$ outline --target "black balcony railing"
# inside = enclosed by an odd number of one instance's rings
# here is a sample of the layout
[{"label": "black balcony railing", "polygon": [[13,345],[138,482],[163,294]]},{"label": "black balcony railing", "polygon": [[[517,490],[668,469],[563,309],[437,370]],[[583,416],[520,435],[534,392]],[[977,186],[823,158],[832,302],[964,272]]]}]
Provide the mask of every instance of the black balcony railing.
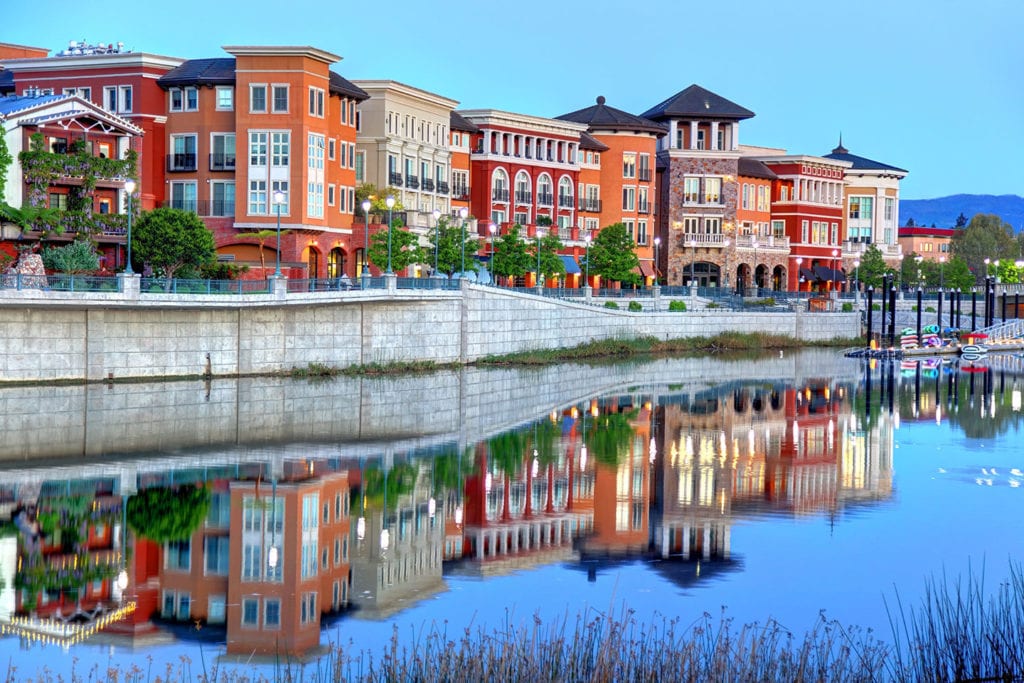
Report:
[{"label": "black balcony railing", "polygon": [[640,168],[638,171],[638,179],[642,182],[646,182],[651,180],[651,168]]},{"label": "black balcony railing", "polygon": [[558,200],[558,204],[559,208],[566,209],[574,209],[574,200],[573,196],[569,195],[559,195]]},{"label": "black balcony railing", "polygon": [[532,192],[528,191],[515,191],[515,202],[518,204],[532,204],[533,197]]},{"label": "black balcony railing", "polygon": [[412,189],[419,189],[419,180],[418,176],[406,174],[405,179],[405,186]]},{"label": "black balcony railing", "polygon": [[509,202],[509,190],[505,188],[492,188],[492,201]]},{"label": "black balcony railing", "polygon": [[451,191],[452,198],[463,200],[469,198],[469,190],[468,186],[460,185],[454,185]]},{"label": "black balcony railing", "polygon": [[167,171],[172,172],[193,172],[197,170],[197,155],[194,153],[175,153],[167,155]]},{"label": "black balcony railing", "polygon": [[638,201],[637,205],[637,209],[638,213],[643,214],[650,214],[650,203],[647,201]]},{"label": "black balcony railing", "polygon": [[438,181],[437,186],[437,192],[440,194],[449,194],[449,183],[446,181]]},{"label": "black balcony railing", "polygon": [[422,181],[422,189],[425,191],[433,192],[435,188],[434,180],[425,177]]},{"label": "black balcony railing", "polygon": [[601,200],[592,198],[580,198],[579,203],[579,210],[589,212],[601,212]]},{"label": "black balcony railing", "polygon": [[403,178],[401,174],[397,172],[389,172],[389,184],[395,187],[403,187]]},{"label": "black balcony railing", "polygon": [[539,193],[537,200],[538,205],[543,206],[547,206],[549,207],[554,205],[554,196],[549,193]]},{"label": "black balcony railing", "polygon": [[215,153],[210,155],[210,171],[233,171],[236,167],[236,158],[234,153],[229,154],[223,153]]}]

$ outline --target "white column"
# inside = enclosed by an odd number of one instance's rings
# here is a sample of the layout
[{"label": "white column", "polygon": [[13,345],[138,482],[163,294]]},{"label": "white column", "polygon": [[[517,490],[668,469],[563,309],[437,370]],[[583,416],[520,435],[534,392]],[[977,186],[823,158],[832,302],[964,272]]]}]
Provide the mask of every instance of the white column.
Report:
[{"label": "white column", "polygon": [[711,134],[710,132],[711,139],[708,146],[710,150],[718,150],[718,138],[719,122],[713,120],[711,123]]},{"label": "white column", "polygon": [[677,121],[673,118],[669,123],[669,136],[667,148],[670,149],[676,147],[677,128]]},{"label": "white column", "polygon": [[476,559],[481,560],[484,558],[484,536],[482,531],[478,531],[476,535]]},{"label": "white column", "polygon": [[683,534],[682,539],[682,547],[681,545],[683,559],[689,559],[690,555],[690,529],[689,525],[683,525],[681,532]]},{"label": "white column", "polygon": [[511,536],[511,553],[517,553],[519,549],[520,539],[520,529],[517,527],[513,529]]},{"label": "white column", "polygon": [[706,560],[710,558],[711,553],[710,540],[710,525],[705,525],[702,532],[703,537],[702,552],[702,558]]},{"label": "white column", "polygon": [[738,134],[739,128],[739,122],[735,122],[731,124],[731,133],[732,131],[731,140],[731,150],[737,150],[739,146]]},{"label": "white column", "polygon": [[696,149],[697,145],[697,133],[699,122],[695,120],[689,121],[690,129],[690,149]]}]

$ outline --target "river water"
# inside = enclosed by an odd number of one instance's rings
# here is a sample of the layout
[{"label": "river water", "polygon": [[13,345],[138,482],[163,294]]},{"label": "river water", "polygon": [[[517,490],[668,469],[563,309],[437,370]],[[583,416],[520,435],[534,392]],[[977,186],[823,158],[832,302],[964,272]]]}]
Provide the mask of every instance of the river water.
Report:
[{"label": "river water", "polygon": [[1024,508],[1024,449],[1020,449],[1024,358],[995,356],[972,367],[936,362],[870,367],[826,349],[752,359],[674,359],[536,369],[476,368],[399,378],[341,378],[317,382],[264,378],[173,383],[1,388],[3,437],[0,452],[0,657],[22,674],[139,668],[144,678],[170,667],[188,677],[216,667],[273,674],[283,666],[314,671],[331,647],[376,654],[394,636],[409,645],[433,627],[457,637],[465,630],[629,613],[642,623],[724,614],[742,623],[772,619],[800,635],[822,615],[887,636],[893,605],[918,605],[928,578],[980,575],[994,588],[1024,552],[1019,519]]}]

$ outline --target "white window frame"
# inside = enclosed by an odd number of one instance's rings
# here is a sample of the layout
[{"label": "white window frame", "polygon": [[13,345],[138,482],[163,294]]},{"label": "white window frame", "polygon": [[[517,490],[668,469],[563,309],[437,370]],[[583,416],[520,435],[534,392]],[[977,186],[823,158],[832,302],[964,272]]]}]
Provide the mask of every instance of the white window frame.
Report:
[{"label": "white window frame", "polygon": [[[279,114],[288,114],[290,106],[290,86],[286,83],[274,83],[270,85],[269,92],[270,98],[268,105],[270,113]],[[282,88],[285,93],[285,97],[284,108],[278,108],[277,103],[277,91]]]},{"label": "white window frame", "polygon": [[319,118],[324,118],[325,114],[325,89],[314,86],[309,86],[309,114],[314,117]]},{"label": "white window frame", "polygon": [[[253,83],[249,85],[249,113],[268,113],[270,104],[268,98],[269,88],[267,84],[263,83]],[[258,109],[254,107],[254,93],[258,90],[262,90],[263,96],[263,107]]]},{"label": "white window frame", "polygon": [[[215,91],[215,110],[220,111],[234,111],[234,88],[231,86],[216,86]],[[229,101],[226,106],[222,104],[222,95],[226,93]]]}]

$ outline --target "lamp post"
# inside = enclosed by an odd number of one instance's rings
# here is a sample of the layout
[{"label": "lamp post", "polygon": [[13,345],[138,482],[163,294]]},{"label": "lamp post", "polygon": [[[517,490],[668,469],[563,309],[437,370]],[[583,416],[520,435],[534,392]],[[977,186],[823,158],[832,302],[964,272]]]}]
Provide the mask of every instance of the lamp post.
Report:
[{"label": "lamp post", "polygon": [[460,279],[465,277],[465,245],[466,239],[465,222],[468,215],[468,207],[463,207],[459,209],[460,223],[460,232],[461,258],[461,264]]},{"label": "lamp post", "polygon": [[537,265],[536,278],[537,280],[536,285],[538,289],[542,289],[543,285],[541,273],[541,241],[543,234],[543,230],[538,226],[536,230],[536,239]]},{"label": "lamp post", "polygon": [[689,240],[689,245],[691,248],[691,276],[689,286],[693,287],[694,275],[694,270],[696,241],[692,234]]},{"label": "lamp post", "polygon": [[661,241],[660,237],[656,236],[653,241],[654,245],[654,284],[656,287],[659,283],[658,271],[659,257],[659,250]]},{"label": "lamp post", "polygon": [[798,275],[797,284],[797,292],[801,291],[800,283],[804,282],[803,281],[803,276],[801,272],[802,267],[803,259],[802,257],[797,257],[795,261],[797,266]]},{"label": "lamp post", "polygon": [[125,274],[133,275],[131,255],[131,239],[132,217],[132,195],[136,188],[135,180],[129,179],[125,181],[124,189],[127,195],[127,229],[126,242],[127,252],[126,256],[127,258],[125,270]]},{"label": "lamp post", "polygon": [[435,208],[432,213],[435,223],[434,258],[433,275],[436,276],[438,269],[438,252],[439,230],[439,219],[441,214],[440,210]]},{"label": "lamp post", "polygon": [[917,281],[918,287],[920,290],[922,283],[922,274],[921,265],[924,259],[923,255],[917,255],[914,259],[917,265]]},{"label": "lamp post", "polygon": [[754,253],[753,268],[751,275],[752,275],[752,283],[755,289],[755,296],[759,296],[759,284],[757,280],[757,270],[758,266],[757,261],[757,256],[758,240],[756,236],[752,239],[752,245]]},{"label": "lamp post", "polygon": [[392,215],[393,207],[395,203],[395,199],[393,195],[388,195],[385,201],[388,211],[388,220],[387,233],[388,237],[387,244],[387,274],[392,274]]},{"label": "lamp post", "polygon": [[590,287],[589,278],[589,249],[592,240],[592,236],[589,232],[584,236],[585,248],[585,278],[584,287]]},{"label": "lamp post", "polygon": [[904,257],[904,254],[901,253],[898,257],[897,280],[897,290],[901,293],[902,277],[902,265]]},{"label": "lamp post", "polygon": [[860,260],[858,259],[854,261],[855,271],[855,278],[854,282],[855,290],[859,295],[859,270]]},{"label": "lamp post", "polygon": [[494,282],[493,268],[494,264],[495,254],[494,241],[498,226],[492,221],[488,226],[488,230],[490,234],[490,256],[489,269],[492,282]]},{"label": "lamp post", "polygon": [[836,261],[840,253],[838,249],[833,249],[831,252],[832,259],[831,270],[830,278],[831,288],[834,290],[836,286]]},{"label": "lamp post", "polygon": [[940,281],[939,286],[941,290],[944,285],[944,264],[946,260],[946,256],[939,256],[940,272]]},{"label": "lamp post", "polygon": [[276,231],[276,260],[275,277],[278,278],[282,277],[280,252],[281,254],[281,229],[280,225],[281,207],[285,198],[284,193],[279,190],[273,193],[273,199],[276,209],[276,216],[277,220]]},{"label": "lamp post", "polygon": [[728,249],[731,243],[729,238],[725,238],[723,241],[723,249],[722,264],[721,268],[725,271],[723,275],[720,269],[721,284],[722,287],[728,287]]},{"label": "lamp post", "polygon": [[364,247],[361,274],[364,279],[368,276],[368,255],[369,233],[369,211],[372,205],[371,200],[367,199],[362,202],[361,206],[364,212]]}]

